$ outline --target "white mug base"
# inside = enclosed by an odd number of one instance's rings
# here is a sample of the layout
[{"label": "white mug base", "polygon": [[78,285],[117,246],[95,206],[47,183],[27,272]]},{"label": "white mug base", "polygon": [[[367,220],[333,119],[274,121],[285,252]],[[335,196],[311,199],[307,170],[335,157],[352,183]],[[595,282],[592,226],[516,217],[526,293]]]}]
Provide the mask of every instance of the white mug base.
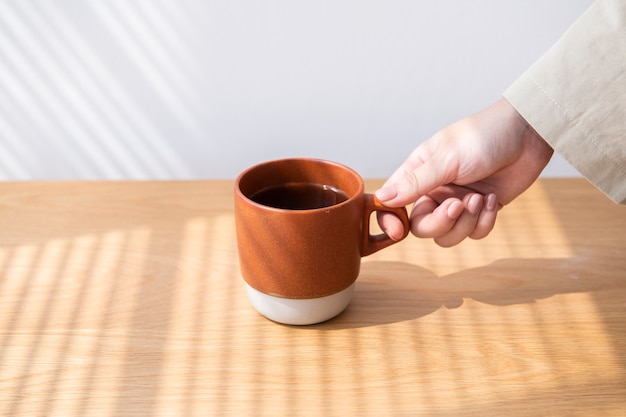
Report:
[{"label": "white mug base", "polygon": [[260,314],[273,321],[284,324],[293,325],[307,325],[314,324],[329,320],[342,312],[348,305],[352,298],[355,284],[337,293],[328,296],[311,299],[291,299],[278,297],[266,294],[255,289],[245,283],[248,296],[253,306]]}]

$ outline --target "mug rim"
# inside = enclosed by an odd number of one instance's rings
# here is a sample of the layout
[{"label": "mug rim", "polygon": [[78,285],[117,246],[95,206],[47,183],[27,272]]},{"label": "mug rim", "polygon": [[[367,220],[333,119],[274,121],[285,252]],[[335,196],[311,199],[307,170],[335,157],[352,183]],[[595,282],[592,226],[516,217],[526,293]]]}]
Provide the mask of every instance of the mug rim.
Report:
[{"label": "mug rim", "polygon": [[[284,213],[309,213],[319,211],[325,211],[349,204],[364,194],[364,182],[361,176],[353,169],[344,164],[333,161],[318,158],[296,157],[280,158],[258,163],[247,168],[238,175],[235,180],[235,191],[237,195],[248,203],[252,205],[266,210]],[[288,162],[299,163],[313,163],[333,166],[350,173],[357,180],[357,190],[345,200],[341,202],[327,206],[315,208],[299,209],[280,208],[266,205],[256,202],[241,190],[241,182],[254,171],[267,166],[279,163],[290,163]],[[327,186],[333,184],[323,184]]]}]

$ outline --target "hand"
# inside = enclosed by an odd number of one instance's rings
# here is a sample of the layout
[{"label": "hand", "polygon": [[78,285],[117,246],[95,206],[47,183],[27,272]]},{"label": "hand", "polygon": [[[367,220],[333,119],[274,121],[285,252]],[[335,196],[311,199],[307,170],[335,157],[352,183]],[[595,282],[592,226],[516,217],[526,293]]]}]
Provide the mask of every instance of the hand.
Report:
[{"label": "hand", "polygon": [[[494,226],[498,209],[507,204],[524,191],[535,181],[552,156],[553,150],[527,123],[504,98],[476,114],[461,120],[445,128],[417,147],[406,160],[376,193],[379,200],[389,207],[399,207],[415,203],[410,216],[412,233],[419,237],[432,238],[442,247],[455,246],[467,237],[478,239],[487,236]],[[387,213],[381,213],[378,218],[381,227],[391,238],[401,238],[402,228],[397,218]]]}]

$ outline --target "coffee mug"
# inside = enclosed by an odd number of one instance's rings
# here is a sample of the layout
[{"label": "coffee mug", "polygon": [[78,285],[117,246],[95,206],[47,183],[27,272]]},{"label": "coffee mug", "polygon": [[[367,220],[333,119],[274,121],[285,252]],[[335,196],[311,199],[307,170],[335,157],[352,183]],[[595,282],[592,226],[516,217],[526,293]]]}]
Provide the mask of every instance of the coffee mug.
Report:
[{"label": "coffee mug", "polygon": [[235,181],[235,219],[240,268],[251,303],[260,314],[276,322],[292,325],[306,325],[326,321],[341,313],[351,301],[355,282],[359,274],[361,258],[397,242],[383,234],[370,235],[370,219],[373,212],[391,212],[401,219],[404,229],[403,239],[409,232],[409,220],[405,208],[390,208],[383,205],[371,194],[364,193],[364,181],[354,170],[334,162],[305,158],[275,160],[262,163],[243,171]]}]

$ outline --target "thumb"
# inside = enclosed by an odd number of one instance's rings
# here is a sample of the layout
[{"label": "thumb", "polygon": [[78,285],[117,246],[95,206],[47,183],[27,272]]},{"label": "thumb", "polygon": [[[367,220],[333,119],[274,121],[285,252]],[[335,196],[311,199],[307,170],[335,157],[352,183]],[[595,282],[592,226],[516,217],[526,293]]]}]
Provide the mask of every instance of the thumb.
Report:
[{"label": "thumb", "polygon": [[399,207],[407,205],[414,202],[421,196],[430,192],[439,186],[447,184],[453,181],[455,170],[439,158],[433,157],[417,166],[412,169],[406,169],[404,164],[385,184],[381,189],[377,190],[375,194],[378,199],[384,204],[391,207]]}]

